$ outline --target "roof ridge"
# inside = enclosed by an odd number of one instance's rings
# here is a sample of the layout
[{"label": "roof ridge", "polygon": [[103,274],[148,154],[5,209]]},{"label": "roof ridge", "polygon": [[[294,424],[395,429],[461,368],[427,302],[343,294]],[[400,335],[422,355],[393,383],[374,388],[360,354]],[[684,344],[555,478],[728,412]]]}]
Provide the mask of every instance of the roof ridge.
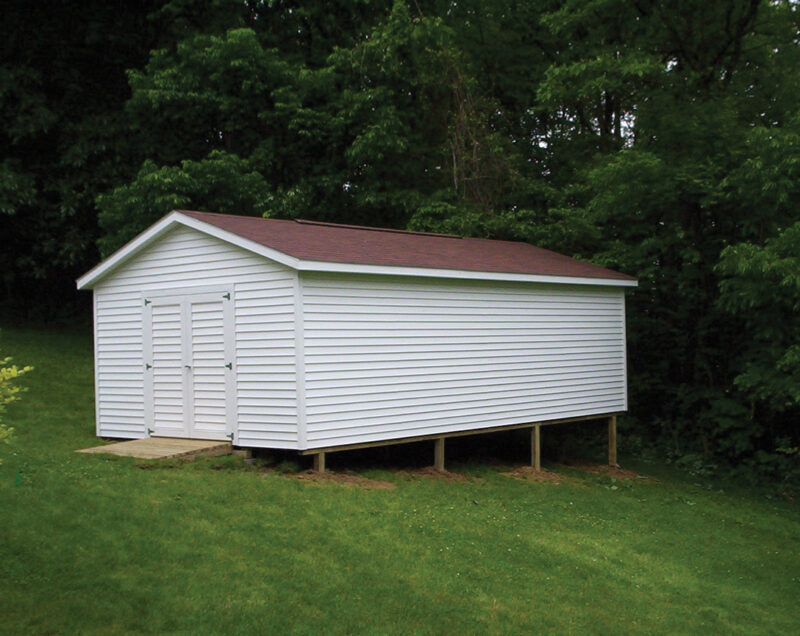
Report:
[{"label": "roof ridge", "polygon": [[444,238],[462,239],[463,237],[451,234],[415,231],[380,227],[335,223],[304,219],[294,218],[295,222],[306,225],[314,225],[326,227],[353,229],[380,232],[439,237]]}]

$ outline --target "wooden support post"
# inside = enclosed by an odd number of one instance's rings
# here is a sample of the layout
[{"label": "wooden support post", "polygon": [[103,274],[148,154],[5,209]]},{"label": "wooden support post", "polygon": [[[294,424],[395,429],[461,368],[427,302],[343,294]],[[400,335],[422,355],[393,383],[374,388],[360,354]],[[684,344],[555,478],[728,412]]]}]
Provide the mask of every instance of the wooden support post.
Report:
[{"label": "wooden support post", "polygon": [[614,467],[618,467],[617,458],[617,415],[613,415],[609,417],[608,428],[608,442],[609,462],[609,466]]},{"label": "wooden support post", "polygon": [[541,471],[541,459],[540,436],[540,425],[534,425],[531,429],[531,465],[535,471]]},{"label": "wooden support post", "polygon": [[435,448],[434,467],[436,470],[443,471],[445,470],[445,438],[441,437],[435,440]]},{"label": "wooden support post", "polygon": [[314,471],[320,473],[325,473],[325,452],[321,452],[314,455],[314,461],[313,465],[314,467]]}]

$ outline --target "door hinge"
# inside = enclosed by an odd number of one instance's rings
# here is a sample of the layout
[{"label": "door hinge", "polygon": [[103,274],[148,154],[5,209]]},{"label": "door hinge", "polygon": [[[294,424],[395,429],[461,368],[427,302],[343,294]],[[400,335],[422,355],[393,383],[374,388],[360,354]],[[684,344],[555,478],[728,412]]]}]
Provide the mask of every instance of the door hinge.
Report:
[{"label": "door hinge", "polygon": [[145,364],[145,369],[148,370],[152,368],[152,365],[148,363]]},{"label": "door hinge", "polygon": [[151,303],[152,301],[149,299],[145,298],[144,300],[144,304],[145,306]]},{"label": "door hinge", "polygon": [[154,432],[154,430],[150,428],[148,428],[146,429],[148,436],[152,436],[152,435]]},{"label": "door hinge", "polygon": [[231,297],[230,292],[226,292],[222,297],[225,299],[230,300]]},{"label": "door hinge", "polygon": [[232,364],[230,361],[228,364],[227,362],[224,366],[230,370],[232,370]]},{"label": "door hinge", "polygon": [[234,436],[234,433],[232,432],[226,435],[226,437],[230,439],[233,443]]}]

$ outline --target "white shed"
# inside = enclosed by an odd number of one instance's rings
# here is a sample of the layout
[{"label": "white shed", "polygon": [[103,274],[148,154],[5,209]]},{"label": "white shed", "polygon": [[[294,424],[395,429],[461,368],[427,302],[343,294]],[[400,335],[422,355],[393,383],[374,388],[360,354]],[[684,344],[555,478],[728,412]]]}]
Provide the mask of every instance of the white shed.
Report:
[{"label": "white shed", "polygon": [[97,436],[113,438],[174,437],[230,440],[239,447],[293,449],[307,453],[535,425],[537,450],[539,424],[615,415],[627,409],[624,289],[637,285],[631,277],[523,243],[466,238],[304,221],[279,220],[174,210],[78,280],[78,289],[93,289]]}]

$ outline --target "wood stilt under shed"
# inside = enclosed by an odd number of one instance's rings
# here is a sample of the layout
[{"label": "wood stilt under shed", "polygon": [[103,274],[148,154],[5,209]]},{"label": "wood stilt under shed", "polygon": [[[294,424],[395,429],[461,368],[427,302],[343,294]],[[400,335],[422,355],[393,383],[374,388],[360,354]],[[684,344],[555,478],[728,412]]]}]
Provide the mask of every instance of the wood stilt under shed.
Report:
[{"label": "wood stilt under shed", "polygon": [[445,471],[445,437],[440,437],[435,440],[434,457],[434,468],[439,471]]},{"label": "wood stilt under shed", "polygon": [[531,429],[531,466],[537,471],[541,471],[541,458],[540,435],[540,425],[536,424]]},{"label": "wood stilt under shed", "polygon": [[[542,422],[535,424],[531,423],[467,431],[460,431],[445,435],[430,435],[379,441],[325,448],[300,451],[300,455],[314,455],[314,471],[325,472],[325,454],[331,452],[352,450],[433,440],[434,444],[434,469],[445,471],[445,439],[450,438],[490,433],[526,428],[530,429],[531,466],[536,470],[541,470],[541,426],[581,421],[598,420],[598,416],[582,416]],[[618,468],[617,459],[616,428],[617,415],[612,415],[608,417],[609,440],[609,464]]]},{"label": "wood stilt under shed", "polygon": [[617,415],[613,415],[609,417],[608,428],[608,441],[609,463],[610,467],[619,467],[617,460]]}]

